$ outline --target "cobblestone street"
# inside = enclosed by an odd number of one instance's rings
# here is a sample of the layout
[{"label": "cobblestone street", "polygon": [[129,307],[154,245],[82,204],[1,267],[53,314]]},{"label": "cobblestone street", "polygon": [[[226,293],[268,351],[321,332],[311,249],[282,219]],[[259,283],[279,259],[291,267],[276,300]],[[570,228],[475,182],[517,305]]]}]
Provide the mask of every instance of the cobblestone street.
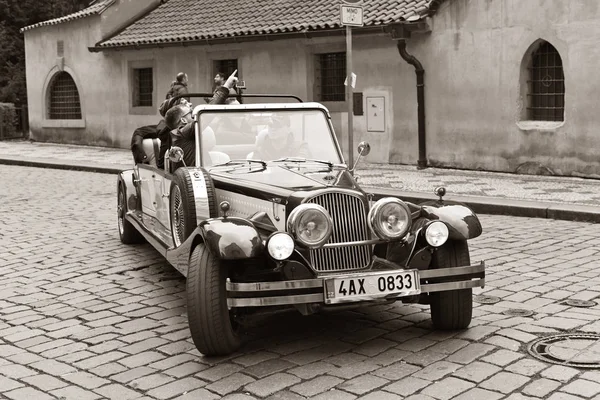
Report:
[{"label": "cobblestone street", "polygon": [[[1,165],[0,204],[0,398],[33,400],[54,399],[263,399],[367,399],[371,400],[522,399],[529,397],[557,400],[600,399],[600,371],[541,361],[527,353],[528,343],[552,334],[572,332],[600,334],[600,264],[600,229],[598,224],[542,219],[480,215],[485,234],[469,242],[472,262],[487,260],[486,289],[475,289],[474,317],[470,329],[459,332],[436,332],[431,329],[429,306],[395,304],[306,317],[294,312],[256,316],[244,324],[245,344],[240,352],[225,358],[204,358],[193,345],[187,325],[184,278],[149,245],[126,246],[120,243],[116,227],[116,175]],[[600,346],[596,343],[584,348],[563,347],[568,359],[600,363]]]}]

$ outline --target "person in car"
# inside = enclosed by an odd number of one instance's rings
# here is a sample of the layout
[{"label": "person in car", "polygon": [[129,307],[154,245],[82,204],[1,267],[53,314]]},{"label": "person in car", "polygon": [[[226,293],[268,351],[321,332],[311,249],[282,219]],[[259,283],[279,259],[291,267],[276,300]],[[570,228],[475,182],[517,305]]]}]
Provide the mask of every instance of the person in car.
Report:
[{"label": "person in car", "polygon": [[[173,107],[166,112],[165,117],[165,123],[170,132],[168,140],[168,144],[163,145],[161,140],[161,146],[159,158],[163,159],[166,152],[171,145],[181,147],[184,152],[184,156],[183,160],[186,166],[191,166],[195,165],[195,134],[192,115],[192,104],[185,102]],[[213,97],[209,100],[209,104],[225,104],[229,96],[229,89],[235,85],[238,79],[235,76],[236,70],[227,80],[224,84],[215,90]]]},{"label": "person in car", "polygon": [[[228,97],[224,104],[240,104],[239,92],[236,85],[237,77],[233,85],[228,87],[229,93]],[[214,76],[215,89],[214,93],[216,94],[220,87],[224,86],[228,79],[224,72],[219,72]],[[209,103],[211,99],[206,97],[204,100]]]},{"label": "person in car", "polygon": [[260,160],[273,160],[288,157],[292,157],[311,158],[310,151],[307,143],[295,140],[294,134],[291,129],[290,121],[289,117],[276,115],[271,118],[269,125],[257,135],[254,152],[250,154],[249,158]]},{"label": "person in car", "polygon": [[[151,158],[145,151],[143,147],[143,139],[153,139],[160,138],[162,131],[167,127],[163,119],[156,125],[143,126],[136,129],[134,131],[131,142],[131,149],[135,164],[147,164],[150,162]],[[158,166],[159,160],[156,160]]]},{"label": "person in car", "polygon": [[183,160],[186,166],[193,166],[195,163],[195,140],[192,113],[192,108],[186,105],[178,105],[172,108],[165,114],[165,122],[171,131],[172,139],[172,145],[182,148],[184,155]]},{"label": "person in car", "polygon": [[171,86],[165,98],[168,99],[175,96],[188,94],[188,77],[186,73],[181,72],[176,75],[176,80],[172,82]]}]

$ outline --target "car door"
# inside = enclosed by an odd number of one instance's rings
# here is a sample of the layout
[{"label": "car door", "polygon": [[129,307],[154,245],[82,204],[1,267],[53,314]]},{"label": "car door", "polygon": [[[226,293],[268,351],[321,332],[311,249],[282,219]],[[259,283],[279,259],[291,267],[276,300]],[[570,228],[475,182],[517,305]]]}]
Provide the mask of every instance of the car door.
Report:
[{"label": "car door", "polygon": [[170,200],[169,193],[170,195],[171,178],[171,174],[161,174],[160,179],[156,181],[157,188],[160,187],[161,189],[161,198],[158,204],[156,212],[157,218],[164,228],[170,231]]},{"label": "car door", "polygon": [[156,218],[156,214],[157,204],[155,198],[155,180],[157,174],[155,168],[148,165],[139,164],[138,167],[140,182],[140,191],[143,216],[152,219]]}]

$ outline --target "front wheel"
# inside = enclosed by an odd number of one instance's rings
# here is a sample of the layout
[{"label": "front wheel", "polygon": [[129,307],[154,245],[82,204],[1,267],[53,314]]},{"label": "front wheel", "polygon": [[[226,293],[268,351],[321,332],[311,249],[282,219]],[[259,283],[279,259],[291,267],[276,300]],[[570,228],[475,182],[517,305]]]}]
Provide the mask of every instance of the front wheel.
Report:
[{"label": "front wheel", "polygon": [[[467,289],[454,290],[430,293],[430,305],[432,322],[435,329],[446,330],[453,330],[464,329],[468,327],[472,318],[473,301],[472,296],[472,288]],[[466,241],[449,241],[435,251],[432,258],[432,269],[457,267],[470,265],[470,259],[468,245]]]},{"label": "front wheel", "polygon": [[242,343],[239,336],[234,328],[235,324],[231,313],[227,305],[227,294],[226,290],[227,268],[221,265],[220,261],[210,253],[204,244],[200,243],[194,249],[190,257],[186,288],[189,325],[193,341],[199,351],[206,356],[228,355],[236,351]]}]

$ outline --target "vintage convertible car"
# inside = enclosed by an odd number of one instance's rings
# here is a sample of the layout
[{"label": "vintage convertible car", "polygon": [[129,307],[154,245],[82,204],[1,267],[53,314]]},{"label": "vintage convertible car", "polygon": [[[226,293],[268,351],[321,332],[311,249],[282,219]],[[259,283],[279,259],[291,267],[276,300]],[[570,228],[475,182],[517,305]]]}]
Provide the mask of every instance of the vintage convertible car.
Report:
[{"label": "vintage convertible car", "polygon": [[[180,166],[183,150],[173,146],[165,157],[165,169],[143,163],[118,175],[118,227],[121,240],[127,244],[147,241],[187,278],[187,308],[192,338],[199,351],[206,355],[224,355],[235,351],[241,344],[238,319],[245,314],[267,307],[295,307],[304,315],[380,302],[429,303],[433,327],[444,330],[463,329],[470,325],[472,314],[472,288],[484,286],[485,262],[471,265],[467,240],[479,236],[483,230],[477,217],[467,206],[443,201],[444,188],[435,189],[441,199],[417,205],[391,196],[374,201],[374,196],[361,188],[353,176],[354,166],[346,165],[327,109],[319,103],[288,102],[230,105],[198,105],[193,111],[196,146],[195,166]],[[157,139],[146,139],[148,151],[157,157]],[[362,141],[358,147],[359,158],[369,153],[369,145]]]}]

